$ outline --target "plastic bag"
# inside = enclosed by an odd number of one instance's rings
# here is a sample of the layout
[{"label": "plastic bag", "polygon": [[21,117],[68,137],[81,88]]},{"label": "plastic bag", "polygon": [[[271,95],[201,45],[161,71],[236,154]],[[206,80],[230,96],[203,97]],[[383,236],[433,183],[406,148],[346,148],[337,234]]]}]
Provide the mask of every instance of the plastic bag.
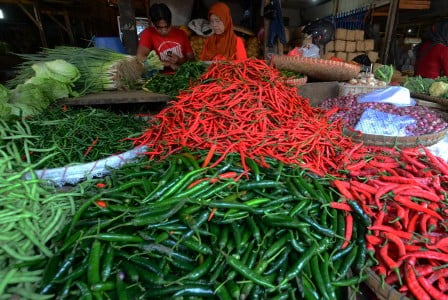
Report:
[{"label": "plastic bag", "polygon": [[392,86],[382,89],[378,89],[368,93],[358,96],[358,103],[372,102],[383,103],[389,103],[393,104],[397,106],[413,106],[416,104],[415,100],[410,97],[410,93],[409,89],[399,86]]},{"label": "plastic bag", "polygon": [[188,23],[188,27],[192,30],[198,35],[201,36],[206,37],[210,36],[213,32],[210,25],[209,21],[206,19],[193,19]]},{"label": "plastic bag", "polygon": [[300,48],[303,54],[303,57],[318,58],[320,58],[320,50],[318,46],[317,45],[308,43],[309,44],[304,45]]},{"label": "plastic bag", "polygon": [[355,129],[367,134],[381,135],[386,136],[398,136],[396,137],[410,136],[407,129],[412,126],[416,126],[417,120],[409,116],[402,116],[391,114],[368,108],[362,114],[360,119],[356,125]]}]

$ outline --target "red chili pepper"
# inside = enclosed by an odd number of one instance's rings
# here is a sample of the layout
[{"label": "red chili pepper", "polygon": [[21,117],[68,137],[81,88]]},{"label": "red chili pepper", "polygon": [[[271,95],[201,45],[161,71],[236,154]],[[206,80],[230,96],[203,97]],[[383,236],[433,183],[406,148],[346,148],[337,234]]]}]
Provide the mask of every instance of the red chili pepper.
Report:
[{"label": "red chili pepper", "polygon": [[443,217],[441,216],[436,212],[432,210],[426,208],[414,202],[412,202],[409,196],[405,196],[395,195],[394,200],[407,207],[415,210],[419,212],[424,212],[422,213],[428,214],[438,219],[443,221]]},{"label": "red chili pepper", "polygon": [[442,253],[435,251],[422,251],[418,252],[408,253],[404,256],[400,258],[403,260],[409,258],[424,258],[432,260],[442,261],[444,262],[448,262],[448,254]]},{"label": "red chili pepper", "polygon": [[448,300],[448,295],[446,295],[442,292],[434,287],[422,276],[416,276],[417,279],[423,289],[433,298],[439,300]]},{"label": "red chili pepper", "polygon": [[97,200],[96,203],[97,205],[103,208],[106,208],[107,207],[107,203],[106,202],[101,200]]},{"label": "red chili pepper", "polygon": [[406,262],[405,267],[405,277],[407,285],[407,286],[413,295],[416,299],[421,300],[431,300],[430,296],[429,296],[419,283],[416,275],[412,265]]},{"label": "red chili pepper", "polygon": [[99,188],[105,188],[107,185],[103,183],[98,183],[95,185]]},{"label": "red chili pepper", "polygon": [[213,156],[215,153],[217,146],[216,144],[212,144],[208,153],[203,162],[201,167],[203,168],[207,167],[207,166],[210,162],[213,157]]},{"label": "red chili pepper", "polygon": [[348,213],[346,213],[345,224],[345,239],[341,247],[341,249],[342,249],[346,248],[349,244],[351,240],[353,231],[353,218],[352,214]]},{"label": "red chili pepper", "polygon": [[398,256],[399,258],[405,255],[406,255],[406,250],[405,245],[400,237],[397,236],[393,234],[387,232],[383,232],[384,237],[395,244],[398,250]]},{"label": "red chili pepper", "polygon": [[213,218],[217,210],[217,208],[212,208],[211,212],[210,213],[208,218],[208,222],[210,222]]},{"label": "red chili pepper", "polygon": [[352,209],[347,203],[341,202],[336,202],[332,201],[334,202],[330,202],[330,206],[331,208],[345,211],[350,212],[352,211]]},{"label": "red chili pepper", "polygon": [[93,148],[97,143],[99,138],[97,137],[89,146],[85,152],[84,155],[85,157],[90,153]]}]

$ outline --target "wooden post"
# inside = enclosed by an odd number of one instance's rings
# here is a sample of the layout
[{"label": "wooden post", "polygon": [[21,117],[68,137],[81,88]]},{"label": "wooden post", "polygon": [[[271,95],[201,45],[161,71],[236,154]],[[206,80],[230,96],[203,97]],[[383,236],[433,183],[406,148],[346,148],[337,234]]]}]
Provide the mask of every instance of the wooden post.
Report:
[{"label": "wooden post", "polygon": [[[73,33],[71,29],[71,26],[68,14],[68,13],[65,9],[63,12],[53,11],[44,11],[46,10],[42,11],[42,14],[46,14],[49,17],[62,29],[66,32],[69,38],[71,46],[72,45],[74,45],[74,38]],[[64,24],[63,24],[54,16],[56,15],[62,15],[64,19]]]},{"label": "wooden post", "polygon": [[386,26],[385,38],[382,49],[381,54],[381,63],[383,64],[387,64],[389,56],[389,52],[391,44],[392,35],[394,34],[396,27],[396,22],[398,14],[398,8],[400,0],[391,0],[389,6],[388,16]]},{"label": "wooden post", "polygon": [[42,45],[44,48],[48,47],[44,30],[38,5],[38,0],[34,0],[32,3],[33,7],[34,16],[30,13],[26,7],[20,2],[17,3],[18,5],[22,10],[31,20],[36,26],[38,29]]},{"label": "wooden post", "polygon": [[[264,59],[267,60],[268,58],[268,47],[269,31],[270,21],[268,18],[264,17],[264,38],[263,47]],[[270,0],[262,0],[262,8],[261,6],[262,12],[266,5],[270,3]]]},{"label": "wooden post", "polygon": [[137,48],[138,40],[136,28],[135,13],[133,5],[131,0],[119,0],[118,5],[120,17],[120,29],[122,33],[122,42],[126,53],[131,55],[135,55]]}]

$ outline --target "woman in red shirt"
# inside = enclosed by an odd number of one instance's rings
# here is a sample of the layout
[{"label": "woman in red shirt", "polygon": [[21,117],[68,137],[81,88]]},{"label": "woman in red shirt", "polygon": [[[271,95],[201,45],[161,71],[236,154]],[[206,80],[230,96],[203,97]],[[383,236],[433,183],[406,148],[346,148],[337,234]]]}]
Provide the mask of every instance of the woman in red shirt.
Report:
[{"label": "woman in red shirt", "polygon": [[429,36],[430,39],[420,45],[417,51],[415,70],[415,75],[419,75],[425,78],[436,78],[440,76],[448,76],[448,21],[443,22],[438,22],[432,26]]},{"label": "woman in red shirt", "polygon": [[213,34],[206,39],[201,56],[201,60],[207,61],[216,60],[243,60],[247,59],[247,55],[243,40],[234,33],[233,23],[229,7],[224,2],[217,2],[212,5],[209,11],[208,15]]},{"label": "woman in red shirt", "polygon": [[156,4],[151,5],[150,12],[150,16],[153,27],[148,27],[141,33],[139,43],[137,50],[137,56],[144,62],[151,50],[155,50],[164,64],[166,70],[169,71],[175,70],[182,64],[188,60],[194,60],[194,55],[188,37],[185,32],[179,29],[171,27],[171,19],[172,17],[170,9],[164,3]]}]

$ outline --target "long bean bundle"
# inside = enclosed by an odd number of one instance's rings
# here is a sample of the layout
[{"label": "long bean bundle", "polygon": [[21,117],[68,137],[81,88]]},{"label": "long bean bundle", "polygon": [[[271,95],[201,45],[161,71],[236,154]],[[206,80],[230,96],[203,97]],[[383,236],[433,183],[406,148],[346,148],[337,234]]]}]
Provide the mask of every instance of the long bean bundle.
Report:
[{"label": "long bean bundle", "polygon": [[13,87],[20,83],[22,83],[33,76],[35,72],[30,68],[33,64],[45,61],[49,61],[57,59],[61,59],[71,63],[79,69],[81,77],[77,82],[73,90],[77,92],[81,95],[99,92],[103,90],[128,89],[136,85],[140,79],[145,69],[144,65],[134,56],[119,53],[111,50],[100,48],[83,48],[62,46],[51,49],[46,48],[36,54],[17,54],[25,60],[18,68],[18,75],[7,83],[8,87]]},{"label": "long bean bundle", "polygon": [[76,206],[75,199],[79,194],[75,192],[62,193],[43,185],[41,181],[35,178],[28,181],[22,180],[23,174],[43,165],[45,158],[35,164],[31,164],[29,155],[22,156],[19,152],[18,148],[32,149],[31,135],[28,128],[21,122],[9,125],[0,120],[0,243],[0,299],[49,299],[36,293],[36,288],[44,276],[45,259],[53,255],[51,240],[63,227],[68,216],[74,214]]}]

